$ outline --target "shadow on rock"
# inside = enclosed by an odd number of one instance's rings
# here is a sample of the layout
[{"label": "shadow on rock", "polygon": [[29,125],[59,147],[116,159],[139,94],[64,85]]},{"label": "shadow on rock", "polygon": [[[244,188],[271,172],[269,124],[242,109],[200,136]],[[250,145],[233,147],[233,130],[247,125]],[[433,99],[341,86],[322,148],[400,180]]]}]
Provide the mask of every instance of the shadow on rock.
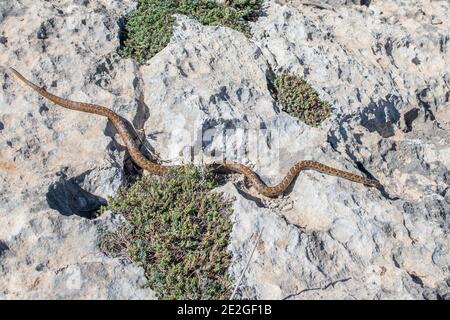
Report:
[{"label": "shadow on rock", "polygon": [[9,248],[6,243],[0,240],[0,256],[2,256],[2,254],[8,250],[9,250]]},{"label": "shadow on rock", "polygon": [[66,216],[75,215],[89,219],[94,218],[97,210],[103,205],[107,203],[105,199],[94,195],[85,190],[80,186],[84,181],[88,173],[88,172],[77,177],[69,178],[63,173],[60,174],[60,180],[49,187],[46,197],[48,205],[53,209]]},{"label": "shadow on rock", "polygon": [[400,115],[399,110],[403,102],[400,96],[393,95],[387,95],[385,99],[381,99],[376,102],[371,102],[367,107],[363,109],[361,116],[361,125],[363,126],[371,132],[376,131],[381,136],[385,138],[392,137],[395,133],[395,125],[400,121]]}]

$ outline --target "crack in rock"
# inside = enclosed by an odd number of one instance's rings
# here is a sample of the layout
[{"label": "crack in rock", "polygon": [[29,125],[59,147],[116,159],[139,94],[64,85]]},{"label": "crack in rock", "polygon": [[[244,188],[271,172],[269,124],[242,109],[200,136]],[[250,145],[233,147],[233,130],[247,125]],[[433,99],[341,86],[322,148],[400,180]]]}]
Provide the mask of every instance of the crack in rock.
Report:
[{"label": "crack in rock", "polygon": [[347,278],[341,279],[331,282],[325,286],[323,287],[307,288],[300,291],[296,293],[290,294],[282,299],[282,300],[286,300],[295,297],[297,297],[302,294],[309,291],[325,290],[329,288],[329,287],[333,287],[334,288],[336,284],[346,282],[352,279],[353,278],[349,277]]}]

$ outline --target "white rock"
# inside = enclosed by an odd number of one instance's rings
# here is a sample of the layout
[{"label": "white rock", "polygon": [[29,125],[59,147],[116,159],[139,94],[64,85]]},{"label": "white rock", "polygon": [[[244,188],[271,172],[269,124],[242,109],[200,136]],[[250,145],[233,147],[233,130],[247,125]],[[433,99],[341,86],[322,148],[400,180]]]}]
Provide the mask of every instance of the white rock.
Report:
[{"label": "white rock", "polygon": [[[139,110],[137,103],[140,89],[134,86],[135,66],[131,61],[120,60],[114,52],[118,45],[118,19],[135,5],[130,1],[105,1],[87,2],[87,8],[81,1],[25,1],[19,2],[8,0],[0,6],[2,37],[8,41],[0,45],[0,70],[3,88],[0,94],[0,234],[0,295],[2,299],[155,299],[153,291],[140,288],[145,281],[143,268],[104,256],[97,247],[97,223],[81,217],[95,211],[102,199],[114,194],[123,181],[123,152],[118,152],[113,132],[104,119],[56,107],[10,77],[5,67],[13,66],[33,81],[64,97],[107,105],[129,117]],[[123,113],[124,104],[129,111]]]},{"label": "white rock", "polygon": [[[7,43],[0,45],[0,65],[11,65],[60,96],[109,106],[146,133],[147,146],[166,164],[207,163],[224,155],[252,167],[266,182],[277,183],[297,160],[311,159],[362,175],[369,171],[386,186],[383,192],[348,181],[314,172],[303,172],[283,198],[258,200],[242,183],[226,184],[221,190],[235,197],[230,249],[233,254],[232,274],[237,280],[250,258],[250,264],[238,291],[240,297],[278,299],[435,299],[449,294],[449,163],[448,69],[448,1],[374,2],[367,6],[349,5],[351,1],[327,1],[332,10],[300,5],[295,1],[267,1],[266,14],[253,24],[254,37],[250,40],[234,30],[218,26],[207,27],[179,15],[170,44],[143,67],[117,57],[117,18],[132,8],[131,1],[90,3],[88,9],[74,1],[55,1],[67,17],[47,3],[26,2],[22,8],[9,0],[0,15]],[[106,119],[57,108],[8,77],[1,77],[5,90],[0,93],[0,181],[0,253],[0,298],[153,298],[152,291],[138,287],[144,281],[142,268],[100,254],[96,244],[96,225],[112,225],[109,214],[95,221],[78,217],[115,192],[125,178],[124,163],[125,153]],[[283,112],[270,94],[267,80],[285,69],[302,74],[324,99],[332,103],[333,115],[318,128],[311,128]],[[97,19],[81,20],[96,11]],[[261,231],[254,255],[249,256]]]}]

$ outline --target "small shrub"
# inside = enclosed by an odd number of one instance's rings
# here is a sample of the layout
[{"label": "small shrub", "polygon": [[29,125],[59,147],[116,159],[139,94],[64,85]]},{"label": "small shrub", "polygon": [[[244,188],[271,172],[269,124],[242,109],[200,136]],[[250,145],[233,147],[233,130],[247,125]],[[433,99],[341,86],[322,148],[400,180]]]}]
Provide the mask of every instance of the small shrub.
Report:
[{"label": "small shrub", "polygon": [[169,42],[172,35],[172,31],[174,22],[173,14],[183,14],[196,19],[200,22],[206,25],[221,25],[233,28],[250,36],[250,29],[248,21],[255,18],[262,5],[262,0],[227,0],[225,4],[220,4],[214,0],[138,0],[138,5],[136,10],[128,15],[125,19],[125,32],[123,36],[123,46],[120,50],[122,56],[136,59],[139,63],[143,63],[151,58],[165,47]]},{"label": "small shrub", "polygon": [[228,299],[231,282],[227,274],[231,256],[227,248],[232,225],[229,218],[231,211],[231,204],[229,200],[224,200],[222,194],[210,191],[218,185],[215,177],[209,173],[202,173],[192,165],[182,169],[172,170],[170,174],[164,177],[154,177],[144,176],[129,188],[120,190],[115,198],[110,200],[106,209],[123,215],[127,222],[115,232],[103,233],[100,240],[102,250],[115,256],[125,255],[133,261],[141,263],[144,268],[149,287],[153,289],[161,299]]},{"label": "small shrub", "polygon": [[276,78],[275,83],[276,99],[281,103],[283,111],[298,118],[310,126],[317,126],[329,116],[331,111],[330,104],[327,102],[321,101],[316,91],[303,78],[285,72],[283,74]]}]

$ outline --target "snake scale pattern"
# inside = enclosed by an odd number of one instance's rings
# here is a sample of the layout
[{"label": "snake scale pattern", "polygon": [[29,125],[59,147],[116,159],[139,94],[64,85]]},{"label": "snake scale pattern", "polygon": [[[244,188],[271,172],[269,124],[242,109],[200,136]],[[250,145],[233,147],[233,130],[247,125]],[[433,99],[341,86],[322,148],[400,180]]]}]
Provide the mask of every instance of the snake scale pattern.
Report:
[{"label": "snake scale pattern", "polygon": [[[107,108],[99,105],[73,101],[61,98],[48,92],[27,79],[15,69],[10,68],[13,74],[30,87],[42,96],[59,106],[69,109],[103,116],[108,118],[117,130],[123,141],[131,157],[136,164],[151,174],[161,176],[167,174],[169,170],[172,166],[164,166],[153,162],[148,159],[141,153],[137,144],[128,130],[125,122],[119,115]],[[267,186],[258,176],[258,175],[245,165],[226,160],[221,162],[216,163],[225,169],[243,174],[249,181],[254,188],[261,194],[268,197],[276,197],[282,194],[290,185],[300,171],[307,169],[318,171],[322,173],[339,177],[372,187],[377,187],[381,184],[376,180],[370,179],[330,167],[315,161],[307,160],[302,160],[297,163],[290,169],[285,177],[276,186]]]}]

